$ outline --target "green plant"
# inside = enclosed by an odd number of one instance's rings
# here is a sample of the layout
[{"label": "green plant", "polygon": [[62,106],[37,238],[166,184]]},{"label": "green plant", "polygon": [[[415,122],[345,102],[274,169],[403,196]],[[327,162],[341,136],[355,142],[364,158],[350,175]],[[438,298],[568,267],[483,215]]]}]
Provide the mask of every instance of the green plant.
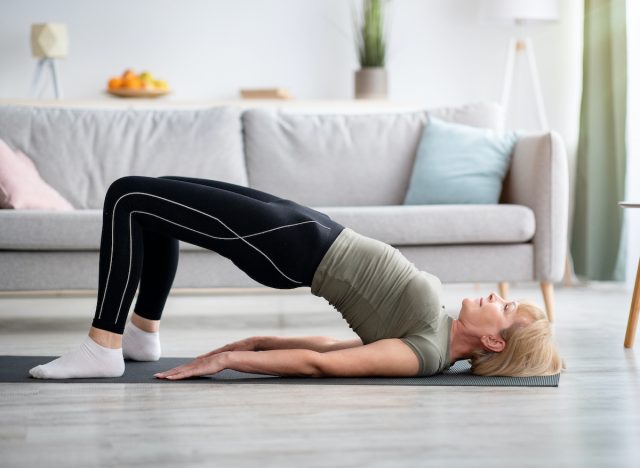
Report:
[{"label": "green plant", "polygon": [[385,35],[384,26],[385,6],[386,0],[364,0],[362,15],[362,20],[356,22],[356,44],[361,67],[384,67],[385,63],[386,42]]}]

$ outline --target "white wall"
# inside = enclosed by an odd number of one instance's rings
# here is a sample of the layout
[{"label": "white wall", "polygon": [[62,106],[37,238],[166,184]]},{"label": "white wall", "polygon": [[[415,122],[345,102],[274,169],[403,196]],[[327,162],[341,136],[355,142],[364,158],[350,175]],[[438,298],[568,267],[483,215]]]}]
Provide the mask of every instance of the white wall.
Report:
[{"label": "white wall", "polygon": [[[0,4],[0,98],[26,98],[36,60],[30,56],[29,35],[31,23],[49,21],[66,22],[70,33],[70,55],[61,64],[65,97],[76,99],[104,98],[103,90],[108,77],[119,74],[126,68],[147,69],[168,81],[176,92],[170,99],[236,99],[239,87],[284,86],[298,99],[350,99],[353,95],[353,73],[357,68],[352,36],[352,2],[347,0],[126,0],[2,0]],[[389,53],[387,66],[390,74],[390,96],[391,100],[416,101],[427,107],[499,99],[507,44],[517,27],[478,20],[477,12],[478,0],[393,0],[390,5]],[[573,169],[577,142],[582,60],[582,0],[561,0],[561,21],[524,29],[534,40],[550,127],[558,131],[565,139]],[[514,83],[509,127],[532,129],[537,128],[530,85],[522,65]]]},{"label": "white wall", "polygon": [[[2,0],[0,7],[0,98],[26,98],[36,60],[30,56],[29,35],[30,23],[56,21],[67,23],[70,33],[70,56],[60,63],[66,98],[101,98],[107,77],[121,73],[125,68],[147,69],[168,80],[175,90],[174,99],[235,99],[241,86],[285,86],[299,99],[345,99],[353,96],[353,72],[357,66],[353,45],[351,23],[352,2],[345,0],[112,0],[108,2],[67,0]],[[473,100],[499,99],[507,40],[516,27],[480,21],[477,16],[478,0],[392,0],[391,5],[388,67],[390,74],[390,99],[416,100],[428,106],[465,103]],[[575,138],[579,100],[582,13],[581,0],[561,0],[562,20],[554,24],[525,28],[534,37],[550,124],[572,142]],[[514,103],[519,113],[511,113],[516,127],[536,128],[529,85],[523,74],[514,91]]]}]

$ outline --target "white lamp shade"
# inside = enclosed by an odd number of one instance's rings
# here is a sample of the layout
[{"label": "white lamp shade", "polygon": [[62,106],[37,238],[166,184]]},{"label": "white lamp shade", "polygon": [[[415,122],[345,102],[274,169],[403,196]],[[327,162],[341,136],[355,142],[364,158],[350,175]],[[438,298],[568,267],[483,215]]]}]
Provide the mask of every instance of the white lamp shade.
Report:
[{"label": "white lamp shade", "polygon": [[480,16],[489,19],[493,19],[501,21],[511,21],[518,22],[555,21],[559,19],[558,0],[482,0],[480,7]]},{"label": "white lamp shade", "polygon": [[39,58],[63,58],[67,56],[69,43],[67,28],[65,24],[57,23],[46,23],[42,24],[33,24],[31,28],[31,40],[32,56]]}]

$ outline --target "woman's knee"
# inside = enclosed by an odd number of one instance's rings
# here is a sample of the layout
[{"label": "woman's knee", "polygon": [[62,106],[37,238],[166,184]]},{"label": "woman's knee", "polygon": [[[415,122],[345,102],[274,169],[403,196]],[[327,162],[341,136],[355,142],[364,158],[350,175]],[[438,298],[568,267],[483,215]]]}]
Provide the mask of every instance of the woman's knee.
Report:
[{"label": "woman's knee", "polygon": [[126,194],[140,189],[148,177],[140,176],[123,176],[113,181],[108,188],[105,197],[105,201],[114,201]]}]

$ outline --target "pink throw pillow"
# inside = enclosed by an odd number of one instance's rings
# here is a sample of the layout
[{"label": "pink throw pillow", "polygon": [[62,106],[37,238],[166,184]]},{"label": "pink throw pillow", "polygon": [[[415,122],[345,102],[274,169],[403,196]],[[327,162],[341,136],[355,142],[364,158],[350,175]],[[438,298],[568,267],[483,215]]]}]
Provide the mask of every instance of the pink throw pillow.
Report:
[{"label": "pink throw pillow", "polygon": [[32,160],[26,155],[20,151],[15,152],[0,138],[0,208],[19,209],[54,210],[70,211],[74,209],[72,205],[54,189],[41,178]]}]

